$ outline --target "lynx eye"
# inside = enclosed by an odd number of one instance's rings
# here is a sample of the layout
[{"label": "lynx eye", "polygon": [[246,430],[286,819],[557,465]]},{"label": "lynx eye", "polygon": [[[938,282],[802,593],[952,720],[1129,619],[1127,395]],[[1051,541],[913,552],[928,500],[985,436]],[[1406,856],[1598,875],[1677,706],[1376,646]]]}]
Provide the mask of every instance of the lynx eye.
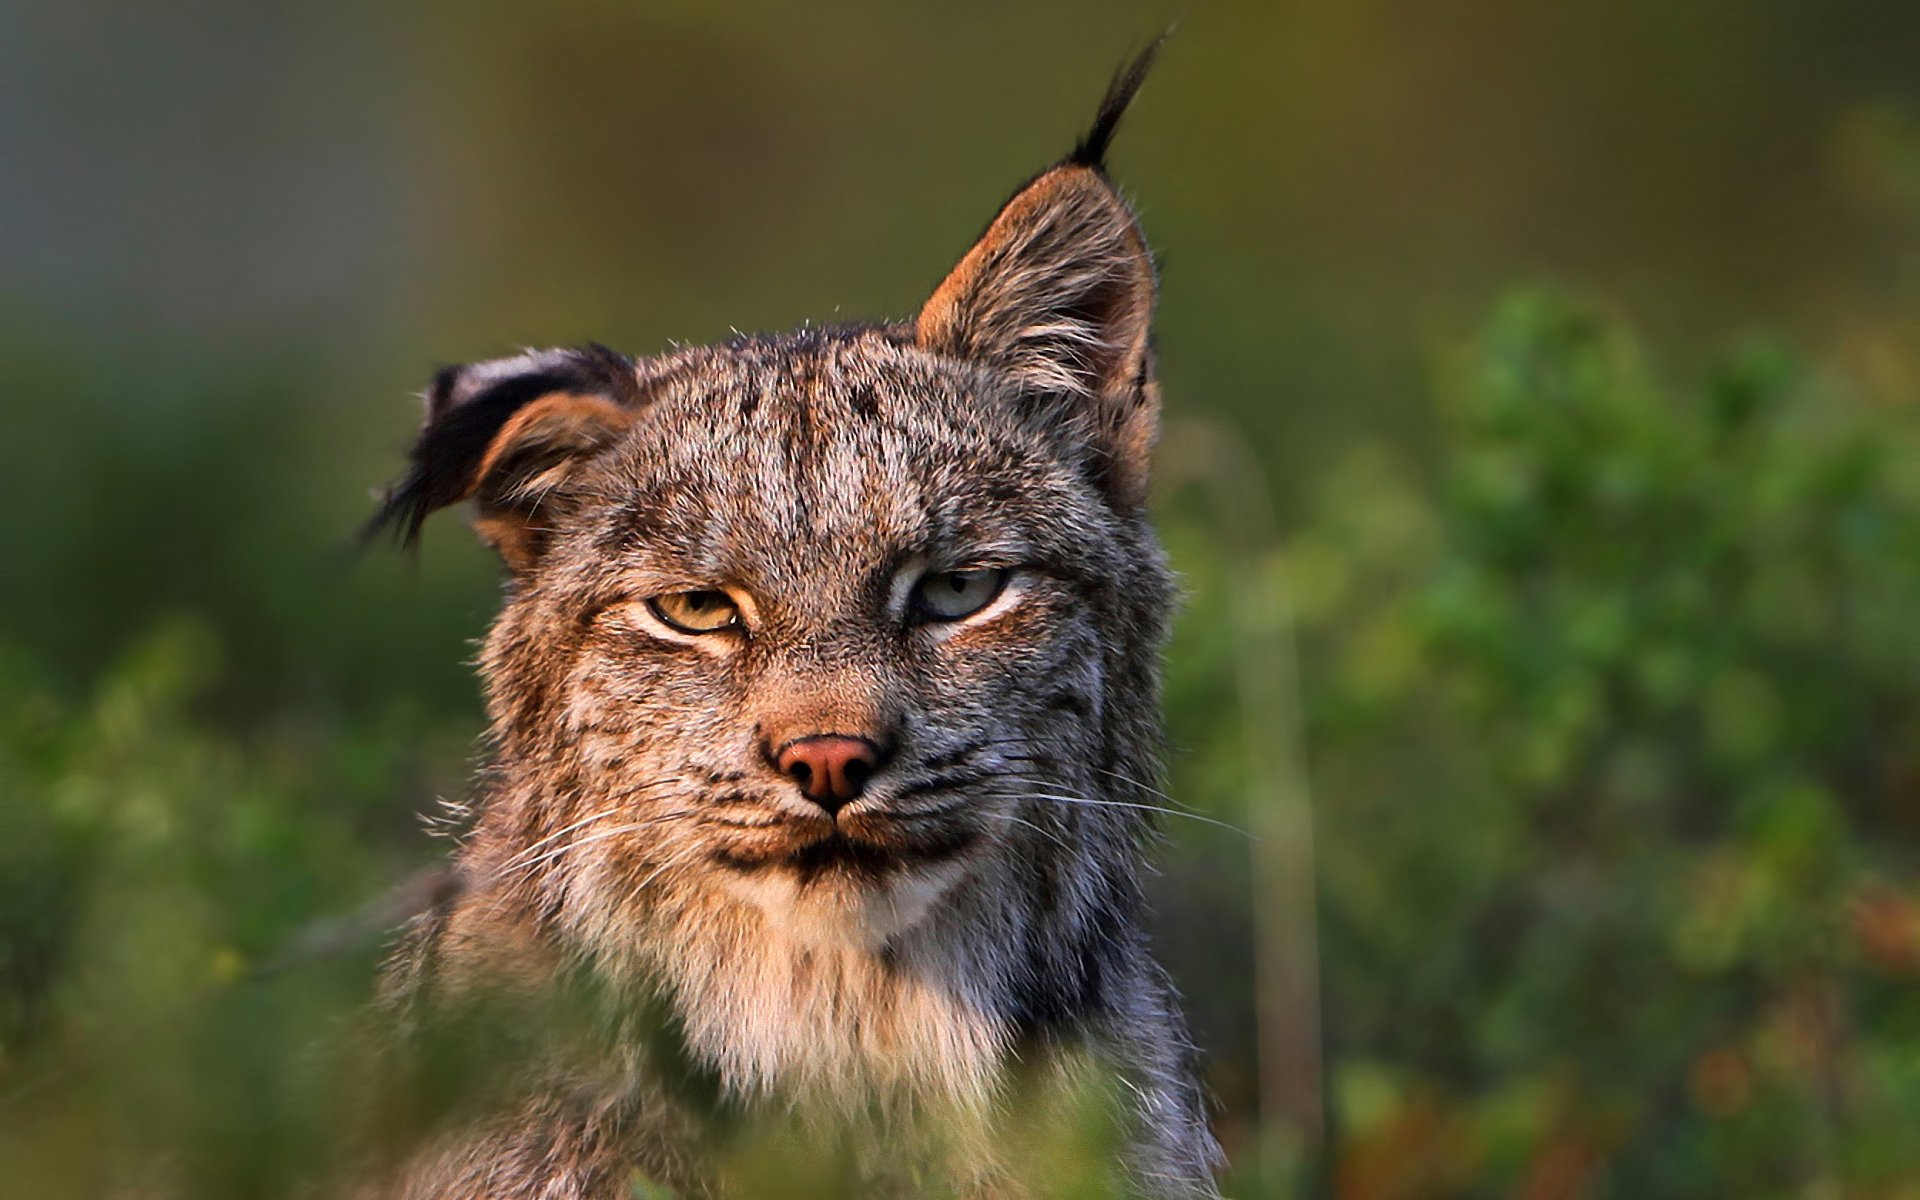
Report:
[{"label": "lynx eye", "polygon": [[737,604],[725,593],[717,590],[700,590],[653,596],[646,601],[647,607],[656,618],[671,628],[688,633],[711,633],[738,626],[742,622]]},{"label": "lynx eye", "polygon": [[956,621],[977,613],[998,596],[1005,584],[1008,572],[997,568],[974,569],[939,572],[927,575],[916,585],[913,596],[913,609],[921,619],[931,621]]}]

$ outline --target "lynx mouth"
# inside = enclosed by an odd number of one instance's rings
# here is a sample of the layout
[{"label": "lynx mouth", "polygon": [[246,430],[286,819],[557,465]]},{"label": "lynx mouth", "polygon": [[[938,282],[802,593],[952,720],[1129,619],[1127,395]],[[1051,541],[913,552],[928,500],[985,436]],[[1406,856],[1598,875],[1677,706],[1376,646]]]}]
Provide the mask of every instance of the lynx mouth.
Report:
[{"label": "lynx mouth", "polygon": [[956,829],[902,836],[896,829],[874,828],[873,821],[856,819],[837,823],[810,837],[801,835],[779,846],[761,848],[721,847],[711,853],[714,861],[738,873],[749,874],[776,870],[793,872],[804,883],[832,875],[876,883],[895,873],[952,859],[967,850],[977,839],[971,831]]}]

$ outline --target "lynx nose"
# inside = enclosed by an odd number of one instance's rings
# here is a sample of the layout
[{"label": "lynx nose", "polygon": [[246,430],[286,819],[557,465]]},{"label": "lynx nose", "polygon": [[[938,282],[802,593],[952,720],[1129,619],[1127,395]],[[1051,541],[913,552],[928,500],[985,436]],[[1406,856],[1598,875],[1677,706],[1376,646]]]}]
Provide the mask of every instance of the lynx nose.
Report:
[{"label": "lynx nose", "polygon": [[880,750],[874,743],[864,738],[837,734],[822,734],[795,739],[781,747],[774,758],[777,769],[794,780],[807,797],[831,813],[860,794],[865,784],[879,766]]}]

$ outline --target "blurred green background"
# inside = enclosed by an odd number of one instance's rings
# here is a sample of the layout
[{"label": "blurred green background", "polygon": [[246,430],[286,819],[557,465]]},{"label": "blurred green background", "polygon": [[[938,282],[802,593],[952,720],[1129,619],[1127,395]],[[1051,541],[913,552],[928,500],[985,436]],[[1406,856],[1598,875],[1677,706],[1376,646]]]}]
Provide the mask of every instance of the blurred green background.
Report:
[{"label": "blurred green background", "polygon": [[800,322],[910,313],[1013,186],[1071,145],[1113,66],[1174,18],[1181,23],[1112,156],[1164,263],[1159,339],[1170,421],[1158,509],[1190,594],[1171,653],[1172,795],[1255,836],[1176,820],[1156,893],[1163,944],[1207,1048],[1237,1195],[1387,1197],[1920,1197],[1920,381],[1920,8],[1906,0],[1203,4],[720,6],[618,2],[13,4],[0,8],[0,395],[0,1174],[12,1196],[80,1197],[151,1186],[200,1197],[275,1195],[326,1154],[331,1102],[303,1070],[367,995],[386,895],[443,854],[419,818],[467,789],[482,723],[467,661],[498,596],[492,563],[451,517],[433,523],[418,566],[344,551],[412,434],[418,390],[438,363],[595,339],[634,353]]}]

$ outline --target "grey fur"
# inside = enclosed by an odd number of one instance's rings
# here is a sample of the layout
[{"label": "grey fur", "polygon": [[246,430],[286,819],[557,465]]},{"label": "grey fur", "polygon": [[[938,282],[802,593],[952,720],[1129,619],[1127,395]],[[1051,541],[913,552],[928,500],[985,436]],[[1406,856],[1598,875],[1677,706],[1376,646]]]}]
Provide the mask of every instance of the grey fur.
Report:
[{"label": "grey fur", "polygon": [[[1043,1082],[1104,1078],[1123,1099],[1128,1179],[1146,1196],[1211,1196],[1217,1156],[1176,999],[1142,934],[1140,881],[1160,772],[1159,664],[1173,586],[1141,502],[1158,402],[1146,340],[1153,272],[1130,212],[1098,170],[1069,161],[1025,187],[915,322],[743,339],[626,364],[604,352],[551,351],[464,368],[443,379],[431,424],[531,376],[540,395],[508,402],[485,455],[416,455],[416,476],[467,471],[435,495],[469,494],[511,569],[506,599],[482,652],[494,757],[457,860],[468,885],[450,909],[418,922],[389,975],[392,1009],[426,1017],[489,987],[533,995],[571,976],[594,981],[624,1014],[658,1007],[687,1062],[714,1082],[720,1108],[844,1130],[878,1190],[904,1145],[923,1144],[948,1185],[969,1193],[1020,1194],[1019,1164],[1003,1161],[1004,1134],[1070,1090]],[[406,1197],[614,1197],[634,1166],[691,1192],[723,1186],[705,1167],[709,1113],[661,1084],[646,1035],[620,1017],[601,1026],[590,1062],[553,1055],[521,1101],[443,1134],[373,1190]],[[811,733],[857,733],[892,754],[835,827],[771,765],[768,747]],[[974,618],[948,625],[915,622],[900,600],[918,574],[980,565],[1014,571],[1012,589]],[[658,624],[638,598],[725,586],[749,608],[747,630],[682,636]]]}]

